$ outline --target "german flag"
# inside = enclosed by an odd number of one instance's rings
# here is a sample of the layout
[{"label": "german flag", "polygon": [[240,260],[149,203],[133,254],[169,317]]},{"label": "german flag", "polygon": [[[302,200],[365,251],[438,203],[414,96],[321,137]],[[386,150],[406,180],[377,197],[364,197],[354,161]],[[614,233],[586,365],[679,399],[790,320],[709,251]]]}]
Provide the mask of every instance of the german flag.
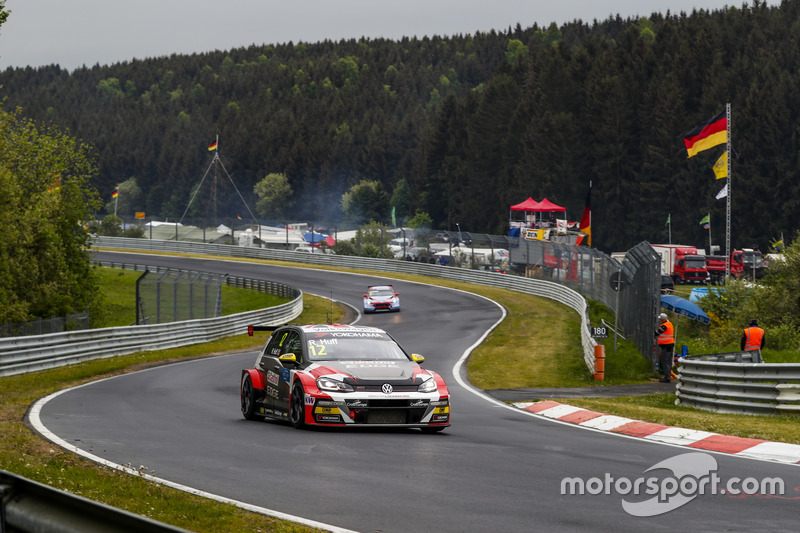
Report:
[{"label": "german flag", "polygon": [[208,150],[210,151],[214,151],[217,149],[218,143],[219,142],[215,141],[208,146]]},{"label": "german flag", "polygon": [[115,187],[115,189],[112,193],[112,198],[116,199],[118,197],[119,193],[119,187]]},{"label": "german flag", "polygon": [[591,187],[587,193],[585,207],[580,221],[579,228],[580,232],[585,234],[588,236],[587,243],[591,248],[591,234],[592,236],[591,227]]},{"label": "german flag", "polygon": [[727,126],[728,124],[727,113],[724,109],[721,113],[710,120],[696,126],[684,136],[684,142],[688,153],[687,157],[691,157],[702,151],[727,142]]}]

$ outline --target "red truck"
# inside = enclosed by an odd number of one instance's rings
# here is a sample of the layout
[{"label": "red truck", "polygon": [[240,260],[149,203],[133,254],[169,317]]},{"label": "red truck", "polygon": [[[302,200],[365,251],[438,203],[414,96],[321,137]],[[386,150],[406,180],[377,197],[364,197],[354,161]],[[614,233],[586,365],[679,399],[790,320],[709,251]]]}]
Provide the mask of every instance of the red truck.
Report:
[{"label": "red truck", "polygon": [[696,247],[684,245],[660,244],[650,245],[662,257],[662,274],[670,275],[673,279],[676,286],[681,283],[705,283],[708,277],[708,271],[706,267],[706,260],[705,256],[699,255]]},{"label": "red truck", "polygon": [[[760,251],[751,249],[744,249],[740,250],[735,250],[731,253],[730,266],[730,275],[738,279],[745,277],[748,279],[760,279],[764,274],[766,268],[766,264]],[[709,279],[712,284],[720,284],[724,281],[726,264],[726,257],[723,255],[710,255],[706,257],[706,266],[709,275]]]}]

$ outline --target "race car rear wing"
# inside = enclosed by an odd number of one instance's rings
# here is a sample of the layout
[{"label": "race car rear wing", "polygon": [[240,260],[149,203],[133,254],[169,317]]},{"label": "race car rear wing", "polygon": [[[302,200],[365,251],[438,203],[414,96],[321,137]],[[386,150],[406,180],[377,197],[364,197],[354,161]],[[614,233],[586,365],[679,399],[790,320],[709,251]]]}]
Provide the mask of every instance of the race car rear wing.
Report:
[{"label": "race car rear wing", "polygon": [[248,325],[247,330],[248,328],[248,336],[253,336],[254,332],[259,331],[269,331],[271,332],[277,329],[280,326],[266,326]]}]

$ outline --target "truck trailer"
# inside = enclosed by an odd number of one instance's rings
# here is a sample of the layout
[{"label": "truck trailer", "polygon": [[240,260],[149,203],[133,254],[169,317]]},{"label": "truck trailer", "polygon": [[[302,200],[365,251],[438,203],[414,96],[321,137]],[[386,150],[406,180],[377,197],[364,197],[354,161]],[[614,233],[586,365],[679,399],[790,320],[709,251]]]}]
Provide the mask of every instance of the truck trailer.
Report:
[{"label": "truck trailer", "polygon": [[693,283],[702,284],[706,283],[708,277],[708,273],[705,256],[698,254],[698,250],[695,246],[666,244],[653,244],[652,247],[661,257],[662,274],[666,274],[672,277],[675,285],[683,283]]}]

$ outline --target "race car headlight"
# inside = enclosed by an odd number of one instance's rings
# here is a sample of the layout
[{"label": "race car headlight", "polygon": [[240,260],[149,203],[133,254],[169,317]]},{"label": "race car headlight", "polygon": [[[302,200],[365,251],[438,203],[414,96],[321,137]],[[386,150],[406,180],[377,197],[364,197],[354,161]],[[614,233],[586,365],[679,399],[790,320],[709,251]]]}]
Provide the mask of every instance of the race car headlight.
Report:
[{"label": "race car headlight", "polygon": [[325,377],[317,379],[316,383],[318,388],[323,391],[332,392],[353,392],[354,390],[352,386],[341,381]]},{"label": "race car headlight", "polygon": [[428,393],[433,392],[437,390],[437,386],[436,382],[434,378],[430,378],[419,385],[418,390],[420,392]]}]

